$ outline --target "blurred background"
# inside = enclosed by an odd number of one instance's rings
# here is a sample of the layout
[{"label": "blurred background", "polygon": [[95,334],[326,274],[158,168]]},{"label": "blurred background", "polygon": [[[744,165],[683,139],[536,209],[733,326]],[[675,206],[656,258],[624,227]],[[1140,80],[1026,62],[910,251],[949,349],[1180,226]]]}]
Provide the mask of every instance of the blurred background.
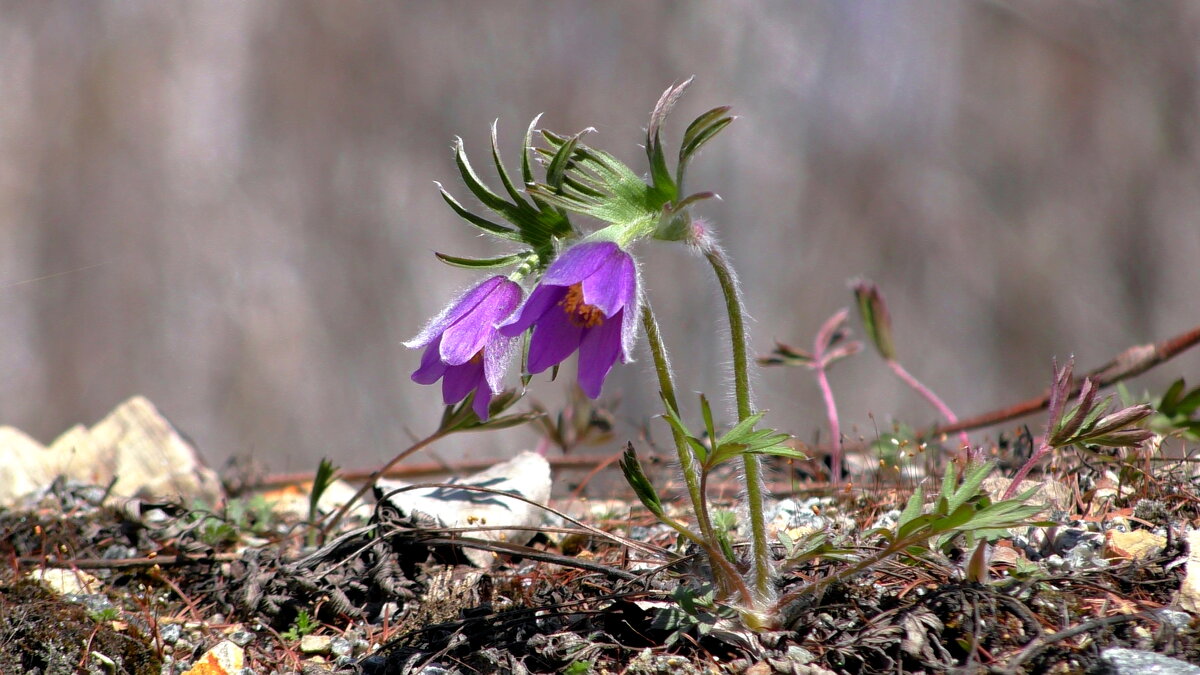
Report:
[{"label": "blurred background", "polygon": [[[275,471],[310,471],[324,455],[349,468],[372,468],[433,429],[441,409],[438,393],[408,380],[419,356],[400,345],[475,275],[438,264],[432,252],[492,256],[498,251],[445,208],[433,180],[475,207],[457,178],[450,147],[457,134],[486,177],[488,127],[496,118],[511,167],[530,118],[560,133],[596,126],[588,141],[643,169],[640,141],[649,111],[664,88],[693,74],[697,77],[666,129],[672,149],[688,120],[711,107],[728,103],[740,117],[692,166],[689,190],[716,190],[724,199],[701,207],[741,271],[758,354],[780,341],[806,348],[823,319],[852,302],[847,280],[862,274],[879,283],[891,305],[900,359],[964,417],[1036,395],[1049,383],[1052,358],[1074,354],[1085,371],[1134,344],[1164,339],[1198,324],[1200,301],[1200,4],[1105,2],[590,2],[63,2],[28,0],[0,8],[0,419],[47,443],[74,423],[93,423],[132,394],[146,394],[218,467],[231,456],[253,456]],[[680,248],[647,242],[637,251],[685,392],[701,389],[721,401],[728,356],[716,289],[705,266]],[[870,436],[896,418],[921,426],[936,418],[870,351],[835,367],[831,376],[849,436]],[[774,368],[757,375],[757,399],[774,424],[810,441],[824,422],[816,386],[807,371]],[[645,355],[608,381],[620,434],[595,452],[611,453],[650,418],[657,398]],[[449,439],[431,451],[445,461],[507,456],[537,443],[532,430]],[[1200,381],[1200,354],[1188,354],[1131,384],[1159,392],[1179,374]],[[562,393],[538,377],[531,395],[554,408]]]}]

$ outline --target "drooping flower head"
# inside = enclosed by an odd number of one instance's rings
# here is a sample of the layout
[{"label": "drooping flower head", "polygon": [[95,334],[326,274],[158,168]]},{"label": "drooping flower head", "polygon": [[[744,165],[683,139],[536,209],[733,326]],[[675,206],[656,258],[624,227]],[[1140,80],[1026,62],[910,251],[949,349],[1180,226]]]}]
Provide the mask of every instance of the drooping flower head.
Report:
[{"label": "drooping flower head", "polygon": [[492,396],[502,391],[502,381],[509,359],[512,339],[497,332],[497,324],[510,316],[520,302],[522,293],[519,285],[503,276],[494,276],[476,286],[451,303],[416,336],[403,344],[410,348],[425,348],[420,365],[412,374],[412,380],[420,384],[432,384],[441,378],[444,403],[449,405],[462,401],[470,392],[476,391],[471,407],[482,421],[488,419],[488,409]]},{"label": "drooping flower head", "polygon": [[636,331],[639,303],[637,269],[632,257],[613,241],[596,241],[579,244],[566,250],[552,263],[515,318],[509,323],[500,327],[500,333],[513,338],[533,326],[527,366],[530,373],[539,373],[563,361],[579,350],[578,382],[585,394],[594,399],[600,395],[604,380],[618,358],[623,362],[629,361]]}]

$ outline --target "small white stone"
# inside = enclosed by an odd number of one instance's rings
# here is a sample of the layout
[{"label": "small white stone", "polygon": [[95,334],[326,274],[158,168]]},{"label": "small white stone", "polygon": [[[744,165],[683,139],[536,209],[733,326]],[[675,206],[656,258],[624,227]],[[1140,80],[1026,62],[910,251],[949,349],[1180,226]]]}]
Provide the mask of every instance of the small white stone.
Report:
[{"label": "small white stone", "polygon": [[65,595],[88,595],[100,592],[101,582],[91,574],[80,570],[58,569],[40,569],[32,571],[28,574],[29,578],[37,580],[42,582],[56,592]]},{"label": "small white stone", "polygon": [[332,636],[305,635],[301,638],[299,646],[299,651],[304,654],[308,655],[317,654],[329,654],[331,650]]}]

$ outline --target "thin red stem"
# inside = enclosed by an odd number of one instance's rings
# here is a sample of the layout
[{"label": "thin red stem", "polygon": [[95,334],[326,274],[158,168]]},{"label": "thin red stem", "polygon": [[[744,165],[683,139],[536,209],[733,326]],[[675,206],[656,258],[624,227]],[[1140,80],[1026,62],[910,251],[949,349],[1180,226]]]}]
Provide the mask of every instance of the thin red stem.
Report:
[{"label": "thin red stem", "polygon": [[[924,398],[952,425],[958,423],[958,418],[945,402],[931,390],[913,376],[897,360],[888,360],[887,363],[894,373],[911,388]],[[969,438],[965,430],[959,430],[961,445],[966,448],[970,447]]]},{"label": "thin red stem", "polygon": [[818,356],[814,368],[825,406],[832,439],[831,464],[831,482],[835,485],[840,485],[842,481],[842,443],[839,418],[835,400],[828,378],[822,356]]}]

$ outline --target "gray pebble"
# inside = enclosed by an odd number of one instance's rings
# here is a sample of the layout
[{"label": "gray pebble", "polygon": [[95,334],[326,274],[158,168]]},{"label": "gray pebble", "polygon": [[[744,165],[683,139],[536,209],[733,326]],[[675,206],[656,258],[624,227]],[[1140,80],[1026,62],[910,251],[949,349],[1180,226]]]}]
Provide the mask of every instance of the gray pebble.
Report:
[{"label": "gray pebble", "polygon": [[810,651],[800,646],[792,645],[787,648],[787,659],[794,664],[802,665],[806,665],[813,662],[818,658]]},{"label": "gray pebble", "polygon": [[1192,621],[1191,615],[1186,612],[1168,609],[1163,609],[1156,612],[1162,619],[1177,629],[1181,629],[1189,627]]},{"label": "gray pebble", "polygon": [[1102,651],[1101,662],[1110,669],[1106,671],[1119,675],[1200,675],[1200,666],[1194,666],[1183,661],[1153,652],[1121,648],[1110,648]]},{"label": "gray pebble", "polygon": [[1101,556],[1102,548],[1102,539],[1085,540],[1070,550],[1066,557],[1067,566],[1072,570],[1103,568],[1108,566],[1108,561]]},{"label": "gray pebble", "polygon": [[331,640],[330,647],[331,653],[336,656],[345,656],[350,655],[353,651],[353,645],[350,640],[348,640],[342,637],[335,637]]},{"label": "gray pebble", "polygon": [[159,635],[164,643],[171,645],[175,643],[182,636],[182,625],[173,623],[171,624],[159,624]]},{"label": "gray pebble", "polygon": [[898,509],[893,509],[880,515],[872,525],[872,528],[893,529],[899,521],[902,511]]},{"label": "gray pebble", "polygon": [[90,613],[98,614],[117,608],[107,596],[100,594],[67,594],[63,596],[66,600],[80,604]]}]

